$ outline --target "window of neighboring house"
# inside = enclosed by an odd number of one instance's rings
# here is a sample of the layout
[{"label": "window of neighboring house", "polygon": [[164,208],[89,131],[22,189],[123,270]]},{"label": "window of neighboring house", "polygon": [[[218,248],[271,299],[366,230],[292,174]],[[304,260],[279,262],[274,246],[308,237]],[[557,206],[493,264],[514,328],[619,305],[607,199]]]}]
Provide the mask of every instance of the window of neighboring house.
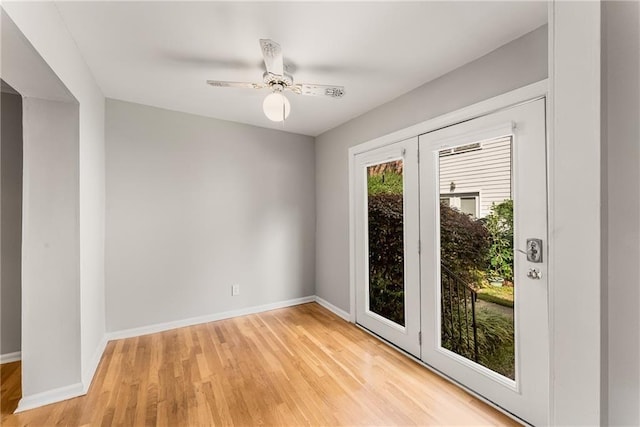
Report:
[{"label": "window of neighboring house", "polygon": [[439,157],[444,157],[456,154],[479,150],[483,149],[481,143],[472,143],[474,144],[469,144],[455,147],[453,148],[441,150],[439,153]]},{"label": "window of neighboring house", "polygon": [[450,194],[441,194],[440,199],[441,202],[448,206],[456,209],[475,218],[479,217],[479,193],[472,193],[458,194],[452,193]]},{"label": "window of neighboring house", "polygon": [[460,210],[464,213],[471,215],[476,218],[477,214],[477,197],[460,197]]}]

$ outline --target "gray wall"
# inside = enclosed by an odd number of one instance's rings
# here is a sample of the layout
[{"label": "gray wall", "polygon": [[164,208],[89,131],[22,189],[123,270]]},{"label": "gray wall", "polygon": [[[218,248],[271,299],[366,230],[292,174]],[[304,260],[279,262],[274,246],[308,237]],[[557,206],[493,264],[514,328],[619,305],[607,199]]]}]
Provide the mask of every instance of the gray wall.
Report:
[{"label": "gray wall", "polygon": [[1,164],[1,207],[0,290],[0,356],[21,351],[21,270],[22,208],[22,99],[20,95],[2,92],[0,96],[1,100],[0,112],[1,144],[0,152]]},{"label": "gray wall", "polygon": [[348,165],[348,148],[369,140],[467,106],[472,104],[547,78],[547,27],[544,26],[484,56],[340,126],[317,137],[316,142],[316,198],[317,212],[316,235],[316,294],[345,311],[349,311]]},{"label": "gray wall", "polygon": [[[201,316],[307,296],[314,295],[315,220],[314,139],[310,137],[266,129],[113,100],[106,100],[106,169],[107,197],[106,232],[107,331],[115,331]],[[240,284],[240,296],[231,296],[231,284]]]},{"label": "gray wall", "polygon": [[603,65],[602,120],[603,130],[602,134],[603,154],[606,158],[603,188],[603,192],[608,198],[604,213],[604,229],[608,231],[606,260],[605,293],[603,315],[608,311],[608,324],[603,325],[604,346],[608,346],[608,353],[603,355],[607,365],[602,369],[608,373],[608,381],[605,374],[604,383],[608,391],[608,425],[640,425],[640,316],[638,308],[640,304],[640,268],[638,262],[640,258],[640,21],[640,6],[638,2],[607,2],[602,3],[602,59]]},{"label": "gray wall", "polygon": [[24,153],[23,198],[23,314],[22,360],[23,366],[22,396],[27,397],[54,389],[80,383],[81,378],[80,359],[80,286],[79,185],[78,129],[79,113],[78,104],[24,97],[23,102],[24,126],[23,147]]}]

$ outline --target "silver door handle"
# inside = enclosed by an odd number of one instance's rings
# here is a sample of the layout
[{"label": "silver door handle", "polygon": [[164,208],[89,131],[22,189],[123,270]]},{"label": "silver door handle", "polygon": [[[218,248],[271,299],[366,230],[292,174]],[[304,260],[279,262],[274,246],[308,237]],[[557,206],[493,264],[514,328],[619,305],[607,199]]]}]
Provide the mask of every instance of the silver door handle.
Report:
[{"label": "silver door handle", "polygon": [[520,249],[515,249],[519,252],[526,255],[529,262],[536,263],[542,263],[543,261],[542,255],[543,247],[543,243],[542,239],[532,238],[528,238],[526,241],[526,252]]}]

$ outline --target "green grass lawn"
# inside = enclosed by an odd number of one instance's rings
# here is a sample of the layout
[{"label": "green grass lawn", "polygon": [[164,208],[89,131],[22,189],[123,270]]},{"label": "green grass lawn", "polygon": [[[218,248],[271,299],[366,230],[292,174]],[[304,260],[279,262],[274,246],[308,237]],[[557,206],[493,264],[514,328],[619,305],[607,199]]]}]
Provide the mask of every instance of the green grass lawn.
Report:
[{"label": "green grass lawn", "polygon": [[485,288],[481,288],[478,292],[478,299],[489,302],[512,308],[514,307],[514,288],[505,286],[501,287],[490,286]]},{"label": "green grass lawn", "polygon": [[[478,363],[494,371],[511,379],[515,379],[514,323],[512,317],[494,309],[482,307],[476,311]],[[467,347],[466,337],[473,337],[473,326],[465,322],[465,313],[455,310],[444,315],[442,323],[442,346],[473,361],[474,355],[473,347]]]},{"label": "green grass lawn", "polygon": [[511,379],[515,379],[514,325],[513,319],[501,313],[488,309],[480,309],[477,313],[479,353],[479,363],[490,369]]}]

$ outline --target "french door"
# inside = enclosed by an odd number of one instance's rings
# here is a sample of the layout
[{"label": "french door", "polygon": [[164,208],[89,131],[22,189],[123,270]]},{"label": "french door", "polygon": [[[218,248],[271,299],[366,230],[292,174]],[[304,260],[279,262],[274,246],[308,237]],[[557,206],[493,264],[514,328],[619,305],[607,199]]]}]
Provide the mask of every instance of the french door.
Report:
[{"label": "french door", "polygon": [[394,144],[356,155],[354,163],[355,233],[356,322],[532,425],[548,423],[549,343],[547,288],[547,210],[545,102],[539,99]]},{"label": "french door", "polygon": [[420,357],[419,333],[420,326],[419,254],[418,145],[418,137],[410,139],[367,152],[356,155],[354,182],[356,241],[355,253],[356,295],[356,322],[415,356]]}]

